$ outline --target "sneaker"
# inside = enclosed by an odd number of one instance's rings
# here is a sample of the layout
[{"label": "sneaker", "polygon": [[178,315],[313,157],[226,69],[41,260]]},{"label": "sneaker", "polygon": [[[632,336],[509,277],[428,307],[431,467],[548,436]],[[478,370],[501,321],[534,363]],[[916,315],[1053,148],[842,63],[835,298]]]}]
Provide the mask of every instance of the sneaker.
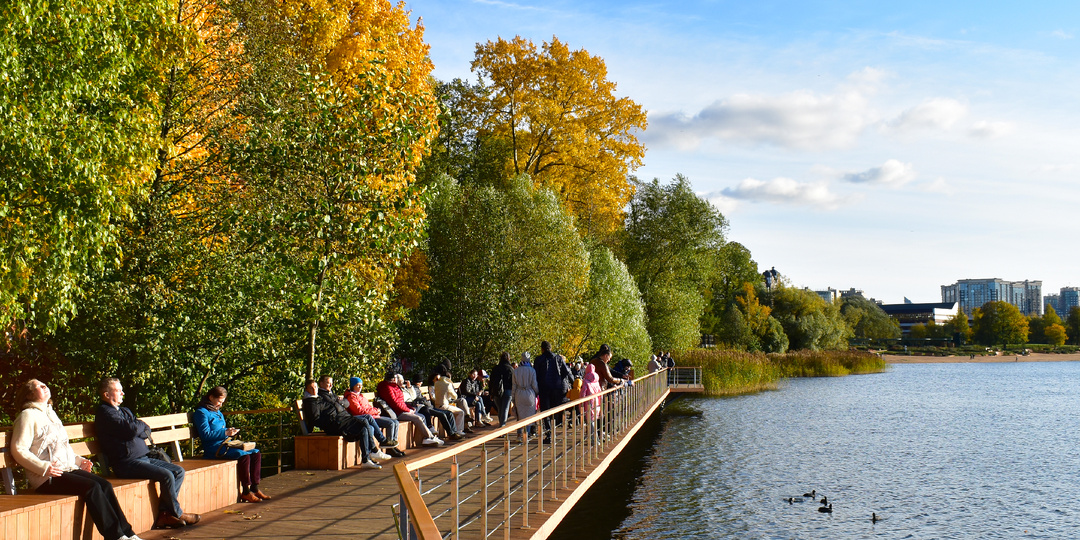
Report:
[{"label": "sneaker", "polygon": [[453,433],[453,434],[448,435],[447,439],[454,441],[460,440],[464,438],[465,437],[461,434],[457,433]]},{"label": "sneaker", "polygon": [[376,451],[369,454],[370,459],[373,460],[384,461],[392,459],[390,455],[385,453],[381,451]]},{"label": "sneaker", "polygon": [[463,432],[467,434],[471,434],[475,432],[469,427],[465,427],[463,431]]},{"label": "sneaker", "polygon": [[436,447],[444,445],[443,441],[436,437],[426,438],[422,441],[422,445],[429,447]]},{"label": "sneaker", "polygon": [[401,458],[406,456],[406,454],[402,451],[396,448],[391,448],[386,451],[390,454],[390,455],[397,458]]},{"label": "sneaker", "polygon": [[362,469],[381,469],[382,466],[374,462],[369,459],[369,460],[362,463],[360,467]]},{"label": "sneaker", "polygon": [[122,536],[118,539],[120,540],[144,540],[135,534],[133,534],[129,536]]},{"label": "sneaker", "polygon": [[396,439],[392,440],[388,440],[380,446],[387,447],[397,447],[399,443]]}]

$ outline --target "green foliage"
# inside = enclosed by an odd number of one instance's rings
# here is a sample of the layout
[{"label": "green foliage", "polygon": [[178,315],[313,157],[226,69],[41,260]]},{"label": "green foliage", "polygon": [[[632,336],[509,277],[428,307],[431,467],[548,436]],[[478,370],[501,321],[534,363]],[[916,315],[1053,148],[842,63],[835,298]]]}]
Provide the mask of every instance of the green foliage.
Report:
[{"label": "green foliage", "polygon": [[744,284],[749,283],[754,286],[761,282],[761,276],[756,263],[751,257],[750,251],[737,242],[726,242],[713,256],[715,266],[706,295],[707,306],[702,318],[701,325],[704,332],[718,336],[730,334],[730,330],[724,328],[731,316],[729,310],[734,306],[736,297],[743,289]]},{"label": "green foliage", "polygon": [[431,283],[403,334],[402,349],[416,364],[427,365],[446,357],[457,366],[471,365],[479,360],[493,361],[501,351],[535,350],[541,340],[548,340],[558,349],[568,349],[576,334],[582,298],[589,279],[589,257],[569,215],[549,190],[534,188],[527,177],[516,178],[505,191],[491,186],[461,185],[445,176],[435,187],[438,193],[429,208],[429,235],[427,249]]},{"label": "green foliage", "polygon": [[959,333],[965,342],[971,339],[971,330],[966,313],[962,310],[958,310],[958,313],[949,319],[945,324],[947,336],[951,337],[953,335]]},{"label": "green foliage", "polygon": [[818,295],[812,291],[790,287],[780,286],[772,292],[772,313],[782,326],[790,342],[790,349],[827,350],[845,349],[852,332],[844,319],[837,304],[827,303]]},{"label": "green foliage", "polygon": [[1027,342],[1028,334],[1028,322],[1016,306],[1002,301],[990,301],[974,311],[973,335],[976,341],[985,345],[1001,344],[1006,346],[1010,344],[1022,344]]},{"label": "green foliage", "polygon": [[840,311],[856,338],[865,339],[895,339],[900,337],[901,333],[898,322],[890,317],[875,303],[858,294],[845,297],[841,300]]},{"label": "green foliage", "polygon": [[738,395],[776,388],[777,381],[782,378],[799,377],[842,376],[853,374],[879,373],[887,369],[887,365],[881,357],[872,353],[856,351],[795,351],[782,354],[767,354],[718,349],[691,349],[675,352],[673,356],[679,366],[702,366],[702,375],[706,393],[710,395]]},{"label": "green foliage", "polygon": [[598,247],[590,254],[589,285],[583,303],[580,345],[567,351],[569,357],[598,349],[600,345],[605,343],[612,347],[615,356],[629,358],[638,369],[644,367],[652,349],[646,326],[644,305],[637,287],[625,264],[618,260],[608,248]]},{"label": "green foliage", "polygon": [[1080,307],[1074,306],[1069,311],[1068,317],[1065,323],[1065,327],[1068,338],[1068,343],[1075,345],[1080,345]]},{"label": "green foliage", "polygon": [[656,179],[649,183],[637,183],[637,191],[632,201],[627,219],[625,248],[627,265],[639,286],[646,306],[650,336],[655,347],[666,350],[690,347],[698,343],[700,336],[700,321],[706,305],[705,297],[716,268],[713,255],[723,246],[727,221],[712,205],[694,194],[688,179],[679,174],[671,184],[663,185]]},{"label": "green foliage", "polygon": [[49,2],[42,0],[11,0],[0,5],[0,134],[0,306],[3,323],[26,318],[35,329],[52,332],[74,314],[86,275],[112,264],[117,254],[117,231],[112,220],[129,214],[131,200],[140,197],[150,174],[153,151],[151,110],[157,100],[164,69],[162,56],[177,39],[165,15],[167,2],[150,0],[106,0],[91,2]]}]

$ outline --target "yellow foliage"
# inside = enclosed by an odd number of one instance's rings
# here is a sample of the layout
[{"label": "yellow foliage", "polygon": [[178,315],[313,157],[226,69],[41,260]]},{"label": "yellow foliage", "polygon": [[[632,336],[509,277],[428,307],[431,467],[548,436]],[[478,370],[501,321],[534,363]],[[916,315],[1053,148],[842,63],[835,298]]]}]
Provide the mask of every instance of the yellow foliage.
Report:
[{"label": "yellow foliage", "polygon": [[480,128],[511,143],[512,154],[506,166],[508,174],[528,173],[536,184],[553,190],[578,221],[578,230],[599,235],[611,232],[621,226],[624,208],[635,193],[627,175],[641,165],[645,149],[635,135],[647,125],[645,111],[630,99],[615,97],[616,84],[608,79],[604,60],[583,50],[572,51],[555,37],[540,50],[530,41],[518,36],[509,42],[501,38],[478,45],[472,67],[492,89],[491,113]]}]

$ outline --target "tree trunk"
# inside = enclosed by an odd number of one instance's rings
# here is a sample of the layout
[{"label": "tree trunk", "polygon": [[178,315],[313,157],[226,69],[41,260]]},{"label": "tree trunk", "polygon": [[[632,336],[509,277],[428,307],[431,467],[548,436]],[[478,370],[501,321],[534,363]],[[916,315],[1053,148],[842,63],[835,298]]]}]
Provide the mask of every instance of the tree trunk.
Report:
[{"label": "tree trunk", "polygon": [[316,298],[313,303],[314,313],[313,317],[309,324],[309,346],[306,370],[306,377],[309,379],[315,379],[314,369],[315,363],[316,337],[320,319],[321,298],[323,293],[325,277],[329,265],[325,265],[320,271],[317,277],[317,287]]}]

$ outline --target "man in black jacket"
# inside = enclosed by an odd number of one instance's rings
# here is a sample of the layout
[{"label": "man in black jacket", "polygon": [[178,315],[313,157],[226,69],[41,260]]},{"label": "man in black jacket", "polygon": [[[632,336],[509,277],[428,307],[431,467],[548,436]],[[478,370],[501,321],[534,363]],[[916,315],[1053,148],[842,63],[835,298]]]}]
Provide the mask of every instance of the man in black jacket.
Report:
[{"label": "man in black jacket", "polygon": [[[569,387],[570,375],[569,369],[561,356],[552,353],[550,343],[542,340],[541,347],[541,354],[535,359],[534,364],[539,392],[539,410],[542,411],[562,405]],[[545,434],[544,443],[550,442],[551,425],[549,419],[545,418],[543,423]],[[561,413],[558,413],[555,419],[561,423]]]},{"label": "man in black jacket", "polygon": [[106,378],[98,385],[102,401],[97,408],[95,419],[95,436],[113,471],[118,478],[143,478],[158,482],[160,487],[158,514],[154,527],[181,527],[197,523],[200,519],[200,515],[183,513],[177,498],[185,476],[184,468],[169,462],[148,457],[148,447],[145,440],[151,436],[149,426],[134,416],[128,408],[120,407],[124,394],[122,385],[117,378]]},{"label": "man in black jacket", "polygon": [[371,458],[388,459],[392,457],[383,453],[373,446],[375,427],[364,419],[352,416],[348,411],[347,404],[332,392],[333,378],[324,375],[319,380],[317,392],[312,394],[310,382],[303,400],[304,420],[311,426],[317,427],[328,434],[341,436],[347,442],[357,442],[361,452],[361,468],[370,469],[382,468]]}]

